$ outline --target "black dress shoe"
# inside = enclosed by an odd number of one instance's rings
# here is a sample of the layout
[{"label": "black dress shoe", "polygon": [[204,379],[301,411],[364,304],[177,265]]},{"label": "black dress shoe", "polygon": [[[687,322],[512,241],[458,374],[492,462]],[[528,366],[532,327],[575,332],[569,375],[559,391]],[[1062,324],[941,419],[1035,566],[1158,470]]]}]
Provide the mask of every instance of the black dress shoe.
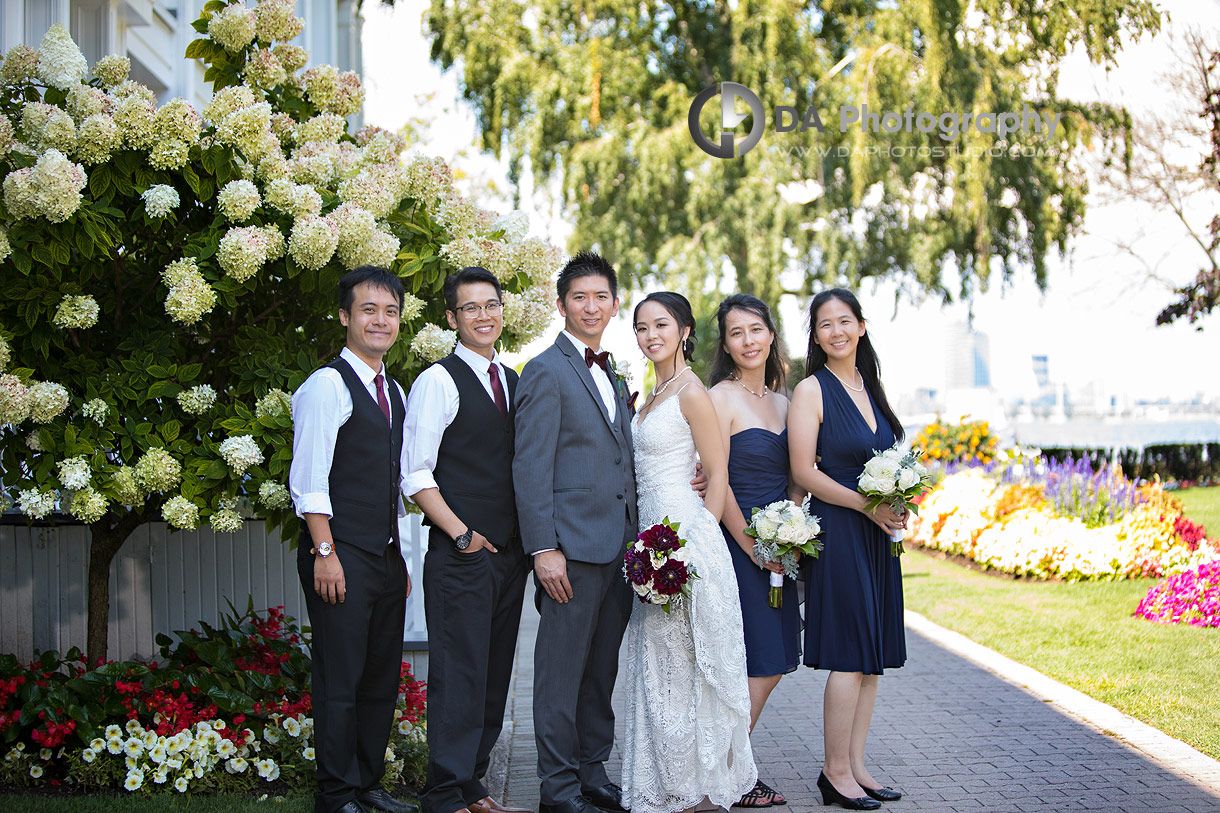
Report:
[{"label": "black dress shoe", "polygon": [[626,809],[622,803],[622,794],[620,786],[611,782],[607,783],[599,787],[588,788],[582,787],[582,792],[597,808],[614,813],[626,813]]},{"label": "black dress shoe", "polygon": [[353,800],[345,804],[334,813],[367,813],[367,809],[357,801]]},{"label": "black dress shoe", "polygon": [[822,771],[817,781],[817,785],[822,795],[822,804],[826,806],[837,804],[846,809],[859,810],[876,810],[881,808],[881,803],[867,796],[863,797],[850,798],[837,791]]},{"label": "black dress shoe", "polygon": [[391,813],[419,813],[419,806],[399,801],[393,798],[388,792],[381,788],[375,788],[358,794],[357,801],[366,808]]},{"label": "black dress shoe", "polygon": [[584,796],[580,796],[552,804],[539,803],[539,813],[601,813],[600,809]]},{"label": "black dress shoe", "polygon": [[891,802],[896,801],[902,798],[902,793],[891,788],[885,787],[875,789],[871,789],[861,785],[867,795],[876,800],[882,802]]}]

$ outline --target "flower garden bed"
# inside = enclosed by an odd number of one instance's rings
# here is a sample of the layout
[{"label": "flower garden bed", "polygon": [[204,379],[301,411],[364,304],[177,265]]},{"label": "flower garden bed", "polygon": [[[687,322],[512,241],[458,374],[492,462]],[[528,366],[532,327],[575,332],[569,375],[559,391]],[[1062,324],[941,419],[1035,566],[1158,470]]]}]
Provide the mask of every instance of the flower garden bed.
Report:
[{"label": "flower garden bed", "polygon": [[[0,655],[0,732],[6,753],[0,764],[0,785],[61,788],[82,791],[119,788],[138,793],[267,793],[275,795],[312,786],[314,773],[309,661],[304,634],[278,607],[257,614],[250,605],[244,614],[226,616],[219,627],[176,633],[178,641],[159,635],[161,662],[109,662],[90,669],[76,649],[62,657],[56,652],[44,652],[33,664],[23,665],[10,655]],[[386,784],[420,786],[426,759],[424,708],[425,688],[403,663],[395,722],[386,756]]]}]

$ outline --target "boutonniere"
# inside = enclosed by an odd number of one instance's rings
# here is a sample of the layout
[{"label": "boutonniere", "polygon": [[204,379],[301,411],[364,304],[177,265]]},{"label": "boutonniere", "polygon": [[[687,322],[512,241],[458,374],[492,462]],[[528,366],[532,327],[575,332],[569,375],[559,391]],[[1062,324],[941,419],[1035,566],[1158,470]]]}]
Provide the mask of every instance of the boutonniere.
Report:
[{"label": "boutonniere", "polygon": [[622,381],[628,388],[632,381],[630,367],[625,363],[618,361],[611,355],[609,359],[610,363],[616,377]]},{"label": "boutonniere", "polygon": [[621,395],[625,400],[630,411],[634,414],[635,404],[638,398],[639,392],[631,390],[632,376],[630,368],[626,363],[620,362],[611,355],[609,359],[611,369],[614,375],[615,385]]}]

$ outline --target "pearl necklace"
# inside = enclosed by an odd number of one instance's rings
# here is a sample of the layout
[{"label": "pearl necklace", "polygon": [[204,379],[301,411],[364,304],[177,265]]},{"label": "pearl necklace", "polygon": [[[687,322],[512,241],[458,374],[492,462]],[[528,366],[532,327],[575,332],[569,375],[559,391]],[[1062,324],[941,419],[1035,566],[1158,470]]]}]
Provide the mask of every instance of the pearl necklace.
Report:
[{"label": "pearl necklace", "polygon": [[734,375],[730,377],[750,394],[760,399],[765,398],[769,391],[765,387],[762,393],[755,392],[742,381],[739,376]]},{"label": "pearl necklace", "polygon": [[826,364],[826,369],[847,389],[856,392],[862,392],[864,389],[864,383],[863,378],[858,369],[859,368],[854,368],[857,376],[860,378],[860,386],[858,387],[853,386],[844,381]]},{"label": "pearl necklace", "polygon": [[673,381],[685,372],[691,368],[688,367],[684,367],[669,378],[658,387],[654,388],[652,395],[652,400],[655,400],[669,385]]}]

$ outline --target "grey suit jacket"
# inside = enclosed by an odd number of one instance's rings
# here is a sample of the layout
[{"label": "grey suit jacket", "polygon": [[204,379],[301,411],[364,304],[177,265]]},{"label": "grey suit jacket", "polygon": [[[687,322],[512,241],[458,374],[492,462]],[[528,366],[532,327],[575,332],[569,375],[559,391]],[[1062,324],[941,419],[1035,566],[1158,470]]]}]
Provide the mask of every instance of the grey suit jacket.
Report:
[{"label": "grey suit jacket", "polygon": [[601,565],[617,560],[638,531],[630,418],[620,382],[611,374],[617,400],[615,421],[611,421],[587,365],[567,337],[560,335],[555,343],[525,365],[516,388],[514,478],[518,516],[524,548],[527,554],[556,547],[573,560]]}]

